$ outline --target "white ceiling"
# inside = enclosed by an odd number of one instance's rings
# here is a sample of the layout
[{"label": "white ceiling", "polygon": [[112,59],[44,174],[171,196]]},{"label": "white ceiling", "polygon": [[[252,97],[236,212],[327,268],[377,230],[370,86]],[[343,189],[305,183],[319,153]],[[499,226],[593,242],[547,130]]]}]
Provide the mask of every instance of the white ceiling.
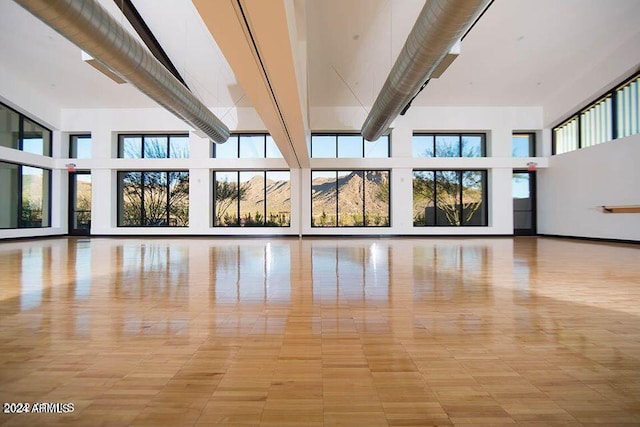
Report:
[{"label": "white ceiling", "polygon": [[[415,101],[414,105],[544,105],[575,76],[589,72],[592,64],[639,33],[640,0],[496,0],[464,41],[461,55],[440,79],[433,80]],[[308,95],[310,106],[371,106],[423,4],[424,0],[306,0],[307,28]],[[50,29],[10,0],[0,0],[0,67],[29,84],[50,101],[61,108],[136,107],[154,107],[155,103],[129,85],[117,85],[81,60],[79,49]],[[134,4],[192,91],[220,117],[234,106],[250,105],[225,59],[190,0],[134,0]],[[112,0],[100,0],[125,26],[129,25]]]},{"label": "white ceiling", "polygon": [[[512,106],[529,105],[542,106],[561,88],[577,75],[588,73],[593,64],[640,31],[640,0],[496,0],[464,40],[461,54],[440,79],[433,79],[412,104],[425,106],[458,105]],[[369,106],[373,103],[424,3],[420,0],[307,0],[310,105],[327,106],[336,105]]]}]

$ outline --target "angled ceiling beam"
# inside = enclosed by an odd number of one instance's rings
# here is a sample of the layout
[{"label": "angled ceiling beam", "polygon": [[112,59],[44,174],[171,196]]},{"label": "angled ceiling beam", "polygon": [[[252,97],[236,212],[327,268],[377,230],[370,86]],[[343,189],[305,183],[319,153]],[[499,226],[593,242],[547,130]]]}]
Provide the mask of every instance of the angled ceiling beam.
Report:
[{"label": "angled ceiling beam", "polygon": [[148,26],[133,4],[131,0],[113,0],[119,8],[153,55],[165,68],[188,89],[188,87],[186,83]]},{"label": "angled ceiling beam", "polygon": [[244,0],[194,0],[193,2],[233,71],[235,76],[291,168],[309,167],[309,157],[306,141],[302,107],[299,96],[295,64],[284,1]]}]

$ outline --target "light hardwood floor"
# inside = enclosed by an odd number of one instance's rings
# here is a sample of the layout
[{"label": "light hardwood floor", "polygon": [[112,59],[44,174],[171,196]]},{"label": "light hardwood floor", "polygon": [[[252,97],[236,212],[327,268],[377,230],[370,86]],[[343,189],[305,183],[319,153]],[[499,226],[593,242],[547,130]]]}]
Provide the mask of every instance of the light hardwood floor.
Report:
[{"label": "light hardwood floor", "polygon": [[235,425],[420,425],[640,425],[640,246],[603,244],[555,239],[305,239],[53,239],[0,243],[0,395],[2,402],[73,402],[75,411],[67,414],[1,414],[3,425]]}]

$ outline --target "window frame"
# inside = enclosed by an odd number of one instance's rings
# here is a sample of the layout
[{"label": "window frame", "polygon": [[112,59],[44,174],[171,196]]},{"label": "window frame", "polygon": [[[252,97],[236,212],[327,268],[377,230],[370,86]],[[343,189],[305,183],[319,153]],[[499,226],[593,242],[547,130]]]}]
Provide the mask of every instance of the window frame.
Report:
[{"label": "window frame", "polygon": [[[189,185],[191,184],[190,179],[190,171],[187,169],[178,169],[176,170],[116,170],[116,199],[117,211],[116,226],[119,228],[188,228],[190,224],[184,226],[178,225],[170,225],[170,199],[171,195],[169,173],[187,173],[189,178]],[[145,225],[144,193],[145,177],[145,173],[165,173],[167,182],[167,199],[166,216],[167,218],[166,225]],[[141,173],[141,179],[140,184],[142,188],[141,195],[141,224],[137,225],[124,225],[121,223],[123,203],[123,198],[121,194],[121,175],[128,173]],[[189,199],[189,209],[191,208]]]},{"label": "window frame", "polygon": [[[18,167],[18,176],[17,183],[19,195],[16,206],[17,208],[16,227],[0,227],[0,230],[31,229],[48,228],[52,228],[52,169],[15,162],[9,161],[4,159],[0,159],[0,163],[10,164]],[[49,177],[46,189],[48,191],[47,204],[47,225],[33,226],[25,226],[22,218],[23,210],[23,167],[29,167],[43,170],[43,181],[45,172],[49,172]],[[44,222],[44,215],[40,223]],[[43,184],[43,193],[46,187]],[[43,211],[45,206],[43,202]]]},{"label": "window frame", "polygon": [[[486,132],[421,132],[413,132],[412,137],[412,158],[416,159],[425,158],[487,158]],[[436,142],[438,136],[454,136],[458,137],[458,148],[459,156],[437,156],[437,146]],[[427,156],[413,157],[413,137],[420,136],[433,137],[433,156],[425,157]],[[463,156],[463,137],[479,137],[481,138],[481,155],[477,157],[475,156]]]},{"label": "window frame", "polygon": [[[189,138],[189,133],[119,133],[117,143],[117,159],[129,159],[128,157],[124,157],[123,144],[124,138],[141,138],[140,157],[134,159],[186,159],[191,158],[191,153],[189,149],[189,157],[171,157],[171,141],[172,137]],[[145,157],[144,155],[145,137],[166,137],[167,141],[166,152],[168,157]]]},{"label": "window frame", "polygon": [[[512,135],[512,158],[521,158],[536,157],[536,133],[534,132],[513,132]],[[514,157],[513,154],[513,137],[520,136],[525,136],[525,135],[529,137],[529,154],[528,156],[520,157]]]},{"label": "window frame", "polygon": [[[227,159],[231,158],[236,159],[280,159],[284,157],[281,151],[273,139],[272,139],[280,155],[279,157],[268,157],[267,155],[268,151],[267,142],[269,136],[272,136],[267,132],[235,132],[230,135],[237,137],[237,142],[236,153],[235,157],[226,157]],[[262,147],[263,157],[240,157],[241,150],[242,140],[247,137],[262,137]],[[217,158],[217,148],[219,144],[213,143],[213,149],[211,155],[212,158]]]},{"label": "window frame", "polygon": [[[43,146],[43,154],[40,156],[47,157],[52,157],[53,147],[53,137],[51,129],[44,125],[40,122],[26,115],[11,107],[4,103],[0,102],[0,106],[1,106],[13,112],[18,115],[18,148],[8,147],[4,147],[17,150],[24,152],[24,121],[25,119],[41,127],[44,131],[48,132],[49,137],[49,141],[48,150],[44,150]],[[38,155],[40,154],[30,153],[33,154]]]},{"label": "window frame", "polygon": [[[434,182],[433,206],[434,208],[434,220],[435,224],[431,225],[416,225],[412,214],[412,224],[413,228],[437,227],[489,227],[488,202],[489,202],[488,187],[488,176],[489,174],[487,169],[412,169],[412,213],[414,208],[413,189],[416,172],[433,172]],[[458,172],[459,176],[456,184],[459,186],[458,195],[460,198],[460,209],[461,217],[464,221],[463,209],[464,211],[463,188],[462,181],[465,172],[478,172],[482,174],[482,199],[484,218],[486,219],[485,224],[479,225],[461,223],[460,225],[450,224],[438,224],[438,220],[437,211],[438,207],[437,198],[437,181],[436,174],[439,172]]]},{"label": "window frame", "polygon": [[[354,132],[314,132],[311,134],[310,149],[310,158],[318,158],[316,159],[329,158],[353,159],[368,158],[366,159],[386,158],[391,158],[391,142],[392,138],[391,134],[380,136],[387,138],[387,157],[370,157],[366,156],[366,143],[371,141],[365,141],[364,137],[360,133]],[[360,151],[362,155],[359,157],[341,157],[339,151],[339,137],[352,137],[357,136],[361,138],[362,146]],[[334,137],[335,150],[336,156],[334,157],[313,157],[313,144],[315,136],[328,137]]]},{"label": "window frame", "polygon": [[[78,138],[87,138],[91,139],[92,137],[91,133],[81,133],[75,134],[75,133],[69,135],[69,158],[72,159],[78,159],[77,154],[78,150],[77,149],[77,142]],[[75,149],[76,153],[74,157],[73,153],[74,139],[75,141]],[[93,147],[93,140],[92,142],[92,149]],[[92,155],[90,158],[94,157]]]},{"label": "window frame", "polygon": [[[213,184],[211,194],[212,212],[211,216],[213,228],[266,228],[270,229],[291,228],[291,170],[287,169],[257,169],[243,170],[213,170],[211,175]],[[241,224],[241,200],[237,200],[237,224],[232,226],[226,225],[216,225],[216,173],[235,173],[238,185],[237,192],[240,193],[240,173],[247,172],[262,173],[263,183],[263,214],[264,222],[260,225],[246,227]],[[267,174],[273,172],[289,172],[289,180],[290,192],[289,196],[290,204],[289,220],[288,225],[267,225],[267,208],[268,204],[267,197]]]},{"label": "window frame", "polygon": [[614,85],[609,89],[595,97],[585,104],[580,108],[562,120],[556,125],[551,128],[552,142],[552,155],[557,155],[557,145],[556,130],[562,127],[575,119],[577,122],[577,148],[559,153],[561,154],[586,148],[582,139],[582,129],[583,125],[582,115],[601,102],[611,96],[611,110],[610,114],[611,118],[611,131],[612,139],[596,144],[588,145],[591,146],[614,141],[620,138],[620,133],[618,127],[618,91],[640,77],[640,72],[637,72],[632,75],[621,82]]},{"label": "window frame", "polygon": [[[391,181],[391,169],[311,169],[309,186],[311,195],[310,200],[310,222],[311,228],[322,229],[360,228],[368,229],[371,228],[391,228],[392,224],[391,212],[392,206]],[[362,208],[363,222],[366,211],[366,181],[365,177],[367,172],[385,172],[388,174],[389,194],[388,207],[387,211],[388,225],[360,225],[346,225],[342,226],[338,225],[339,221],[339,211],[338,172],[358,172],[362,173],[363,179],[363,193]],[[335,211],[336,219],[336,225],[332,226],[319,226],[314,224],[312,187],[313,185],[313,172],[335,172],[336,178],[336,207]]]}]

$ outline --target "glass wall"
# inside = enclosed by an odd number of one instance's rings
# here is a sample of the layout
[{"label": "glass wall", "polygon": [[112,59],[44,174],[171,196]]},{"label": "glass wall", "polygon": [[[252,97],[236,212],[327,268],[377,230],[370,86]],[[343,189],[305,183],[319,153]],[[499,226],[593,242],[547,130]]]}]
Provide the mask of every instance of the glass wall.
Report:
[{"label": "glass wall", "polygon": [[213,144],[213,158],[281,158],[283,157],[273,138],[268,134],[260,133],[258,134],[232,134],[228,140],[222,144]]},{"label": "glass wall", "polygon": [[591,103],[559,125],[553,128],[553,154],[560,154],[640,133],[640,75],[636,75],[619,86],[602,95],[599,99]]},{"label": "glass wall", "polygon": [[188,134],[178,134],[174,135],[164,134],[154,134],[150,135],[119,135],[118,144],[118,158],[189,158],[189,139]]},{"label": "glass wall", "polygon": [[51,131],[39,124],[23,115],[0,103],[0,146],[16,149],[44,156],[51,156]]},{"label": "glass wall", "polygon": [[214,191],[214,204],[213,208],[214,214],[213,224],[217,227],[239,226],[256,227],[290,227],[291,202],[290,171],[217,171],[213,173]]},{"label": "glass wall", "polygon": [[358,134],[320,134],[312,134],[311,143],[311,158],[386,158],[390,157],[390,139],[388,135],[383,135],[375,141],[368,141]]},{"label": "glass wall", "polygon": [[527,157],[535,157],[535,134],[531,133],[514,133],[512,137],[512,157],[516,157],[520,158]]},{"label": "glass wall", "polygon": [[189,173],[185,171],[145,171],[141,172],[133,171],[119,171],[118,176],[118,227],[130,226],[145,227],[186,227],[189,223]]},{"label": "glass wall", "polygon": [[0,228],[33,228],[50,226],[50,199],[51,189],[50,185],[51,177],[51,170],[22,165],[0,162],[0,202]]},{"label": "glass wall", "polygon": [[92,158],[92,142],[91,135],[70,135],[69,152],[69,157],[72,158],[84,159],[88,159]]},{"label": "glass wall", "polygon": [[423,157],[485,157],[486,153],[485,134],[441,134],[415,133],[412,139],[412,152],[414,158]]},{"label": "glass wall", "polygon": [[390,226],[390,194],[389,190],[390,176],[390,170],[341,170],[339,171],[312,171],[311,175],[312,181],[312,213],[311,226],[316,227],[379,227]]},{"label": "glass wall", "polygon": [[413,219],[414,226],[488,226],[486,184],[487,171],[430,170],[428,171],[414,171],[413,184]]}]

